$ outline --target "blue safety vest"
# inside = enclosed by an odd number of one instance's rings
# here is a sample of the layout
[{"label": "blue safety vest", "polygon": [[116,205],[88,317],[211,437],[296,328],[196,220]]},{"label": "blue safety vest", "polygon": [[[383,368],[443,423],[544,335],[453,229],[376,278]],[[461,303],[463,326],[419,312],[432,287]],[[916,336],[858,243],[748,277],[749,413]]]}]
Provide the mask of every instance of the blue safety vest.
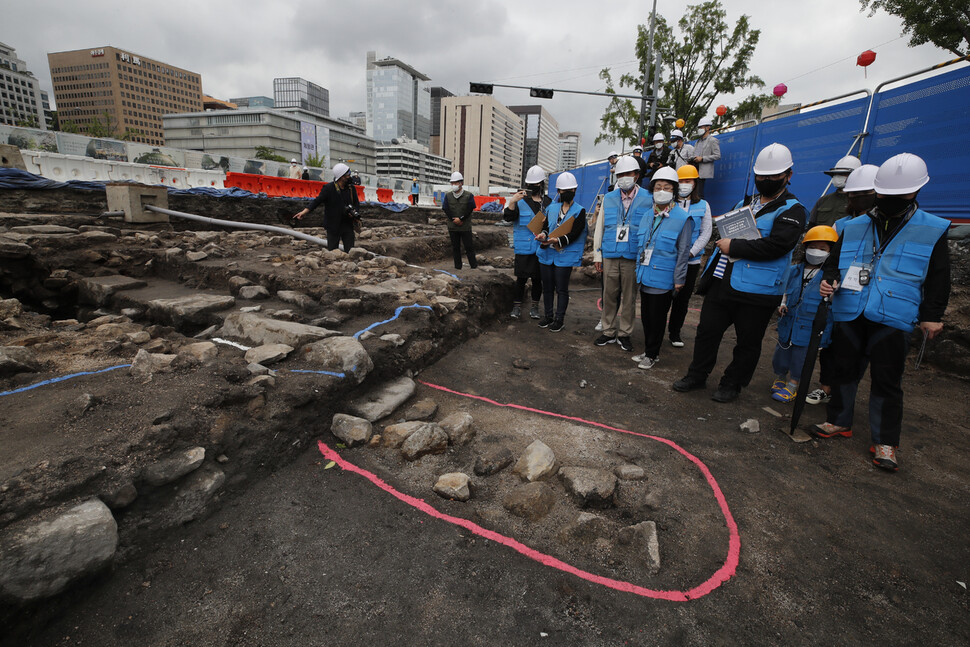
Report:
[{"label": "blue safety vest", "polygon": [[[779,319],[777,326],[778,338],[779,343],[785,346],[792,344],[798,346],[809,346],[815,315],[822,300],[820,288],[823,273],[820,267],[810,281],[803,287],[804,263],[790,266],[786,292],[787,313]],[[827,347],[831,337],[832,317],[829,317],[821,339],[821,347]]]},{"label": "blue safety vest", "polygon": [[[637,273],[637,280],[640,285],[663,290],[673,290],[677,257],[677,240],[689,218],[688,212],[675,204],[667,216],[662,218],[656,229],[653,229],[654,215],[652,209],[643,219],[639,226],[638,241],[638,249],[642,254],[638,256]],[[640,261],[645,250],[652,250],[649,264],[645,265]]]},{"label": "blue safety vest", "polygon": [[[561,250],[557,250],[550,246],[544,248],[540,246],[536,252],[539,262],[545,265],[554,265],[558,267],[573,267],[580,266],[587,236],[587,228],[584,228],[579,237],[571,242]],[[556,220],[561,210],[561,204],[558,200],[547,207],[549,231],[553,230],[562,224],[570,222],[579,215],[583,208],[577,202],[573,202],[560,224],[556,224]]]},{"label": "blue safety vest", "polygon": [[922,301],[922,287],[928,271],[931,254],[940,237],[946,234],[950,222],[917,209],[876,258],[874,253],[879,244],[875,230],[876,224],[868,217],[858,217],[846,222],[843,228],[839,268],[843,281],[852,263],[872,265],[869,282],[859,292],[842,288],[834,294],[832,309],[835,321],[851,321],[862,315],[871,322],[879,323],[908,332],[912,331],[918,321],[919,307]]},{"label": "blue safety vest", "polygon": [[[625,216],[621,196],[621,189],[616,189],[604,196],[603,219],[603,236],[601,246],[602,257],[611,259],[622,258],[633,260],[637,259],[637,231],[639,224],[645,215],[652,212],[652,199],[649,192],[642,188],[638,191]],[[624,223],[630,226],[628,240],[621,242],[616,242],[617,226]]]},{"label": "blue safety vest", "polygon": [[[691,238],[691,247],[696,242],[700,235],[705,215],[707,211],[707,202],[700,199],[697,203],[688,205],[687,213],[693,222]],[[703,248],[697,255],[690,258],[689,262],[700,261],[704,252]]]},{"label": "blue safety vest", "polygon": [[520,255],[530,255],[535,254],[539,246],[533,234],[527,227],[535,215],[528,203],[523,199],[516,203],[519,216],[513,228],[513,243],[515,254]]}]

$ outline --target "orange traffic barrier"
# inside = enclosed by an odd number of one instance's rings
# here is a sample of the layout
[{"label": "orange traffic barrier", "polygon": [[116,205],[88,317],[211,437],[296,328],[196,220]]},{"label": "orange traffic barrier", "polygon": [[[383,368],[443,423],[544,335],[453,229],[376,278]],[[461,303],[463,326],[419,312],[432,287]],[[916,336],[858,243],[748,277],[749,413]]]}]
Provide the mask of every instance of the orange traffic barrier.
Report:
[{"label": "orange traffic barrier", "polygon": [[233,172],[227,172],[224,186],[229,187],[236,187],[250,192],[256,194],[263,192],[262,183],[263,176],[256,174],[237,173]]},{"label": "orange traffic barrier", "polygon": [[505,198],[500,197],[488,196],[476,196],[474,197],[476,208],[475,210],[480,210],[483,205],[492,202],[499,202],[504,208],[505,202]]},{"label": "orange traffic barrier", "polygon": [[382,203],[388,203],[393,202],[393,190],[384,188],[378,188],[377,193],[378,201]]},{"label": "orange traffic barrier", "polygon": [[355,185],[355,187],[359,202],[363,203],[366,201],[364,189],[363,185]]}]

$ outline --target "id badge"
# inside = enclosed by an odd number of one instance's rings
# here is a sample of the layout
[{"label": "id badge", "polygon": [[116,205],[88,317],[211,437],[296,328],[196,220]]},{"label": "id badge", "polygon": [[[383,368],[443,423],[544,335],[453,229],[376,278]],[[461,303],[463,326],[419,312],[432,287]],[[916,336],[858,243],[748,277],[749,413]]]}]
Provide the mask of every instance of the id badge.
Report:
[{"label": "id badge", "polygon": [[856,263],[851,265],[848,269],[841,285],[842,288],[852,291],[858,292],[862,291],[864,286],[868,285],[871,279],[871,265],[867,264],[860,264]]},{"label": "id badge", "polygon": [[652,256],[653,250],[652,248],[646,248],[641,253],[641,265],[649,265]]},{"label": "id badge", "polygon": [[617,226],[616,235],[616,243],[623,243],[628,242],[629,238],[630,231],[630,226],[628,225]]}]

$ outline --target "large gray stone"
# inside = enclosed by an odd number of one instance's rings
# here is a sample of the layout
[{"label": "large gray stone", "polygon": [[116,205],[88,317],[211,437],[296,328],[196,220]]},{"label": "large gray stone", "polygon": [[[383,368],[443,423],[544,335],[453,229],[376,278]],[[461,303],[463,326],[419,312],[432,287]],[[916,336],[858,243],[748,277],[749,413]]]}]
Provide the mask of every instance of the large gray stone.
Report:
[{"label": "large gray stone", "polygon": [[474,474],[481,476],[488,476],[497,473],[511,465],[515,461],[514,456],[510,450],[505,447],[490,449],[477,457],[474,466]]},{"label": "large gray stone", "polygon": [[374,367],[373,361],[363,346],[358,340],[348,336],[337,336],[312,343],[305,348],[304,359],[315,367],[335,372],[342,373],[346,376],[351,377],[359,384]]},{"label": "large gray stone", "polygon": [[556,457],[552,450],[540,440],[534,440],[526,449],[520,457],[514,468],[514,472],[526,481],[536,481],[554,475],[558,468]]},{"label": "large gray stone", "polygon": [[26,520],[4,530],[0,538],[0,598],[23,603],[52,596],[64,590],[69,584],[86,575],[94,573],[108,565],[115,553],[118,542],[117,525],[108,507],[99,500],[95,499],[76,506],[50,519],[40,520]]},{"label": "large gray stone", "polygon": [[146,281],[121,275],[111,275],[98,277],[86,277],[79,281],[79,296],[83,302],[92,303],[100,306],[107,303],[112,295],[119,291],[137,289],[147,286]]},{"label": "large gray stone", "polygon": [[189,296],[164,299],[157,299],[149,302],[149,312],[151,316],[165,320],[177,326],[185,322],[196,323],[203,323],[207,322],[206,315],[230,308],[236,303],[234,297],[226,295],[195,294]]},{"label": "large gray stone", "polygon": [[78,234],[79,230],[74,228],[57,225],[47,225],[41,224],[39,225],[28,225],[12,227],[9,231],[20,234],[40,234],[44,235],[59,234]]},{"label": "large gray stone", "polygon": [[344,414],[339,413],[334,415],[332,420],[331,431],[334,435],[349,447],[352,447],[365,444],[370,440],[373,432],[373,428],[371,423],[365,419]]},{"label": "large gray stone", "polygon": [[0,347],[0,376],[7,376],[19,373],[30,372],[38,372],[41,368],[35,359],[33,351],[25,347],[17,346]]},{"label": "large gray stone", "polygon": [[252,285],[252,282],[244,277],[240,276],[234,276],[229,278],[228,284],[230,293],[234,295],[238,293],[239,289],[243,287],[248,285]]},{"label": "large gray stone", "polygon": [[318,304],[314,299],[303,293],[289,290],[279,290],[276,295],[280,300],[298,307],[304,310],[311,311],[315,309]]},{"label": "large gray stone", "polygon": [[517,516],[536,521],[547,515],[555,505],[555,495],[551,487],[543,482],[533,482],[518,486],[506,496],[503,505],[508,511]]},{"label": "large gray stone", "polygon": [[440,421],[440,425],[448,435],[450,443],[454,445],[462,445],[471,441],[474,437],[476,432],[473,426],[473,418],[468,412],[460,411],[451,414]]},{"label": "large gray stone", "polygon": [[294,349],[293,347],[285,344],[265,344],[246,351],[245,358],[248,363],[253,363],[263,365],[269,365],[280,361],[286,358]]},{"label": "large gray stone", "polygon": [[164,459],[159,460],[145,468],[142,472],[142,478],[151,485],[160,486],[171,482],[197,469],[203,463],[205,456],[205,449],[201,447],[194,447],[176,453]]},{"label": "large gray stone", "polygon": [[341,335],[340,332],[303,324],[278,320],[265,317],[252,313],[239,312],[228,314],[219,335],[242,338],[256,345],[272,343],[278,343],[285,344],[294,348],[299,348],[306,344],[327,338]]},{"label": "large gray stone", "polygon": [[656,572],[660,567],[659,544],[655,521],[648,521],[623,528],[619,531],[617,539],[619,544],[626,546],[631,546],[651,572]]},{"label": "large gray stone", "polygon": [[433,488],[435,493],[444,498],[463,502],[467,501],[471,498],[470,479],[468,475],[460,472],[445,473],[439,477]]},{"label": "large gray stone", "polygon": [[399,279],[386,280],[378,284],[368,285],[362,285],[357,288],[359,292],[375,295],[385,295],[398,294],[410,292],[420,289],[420,286],[405,279]]},{"label": "large gray stone", "polygon": [[15,317],[20,315],[23,311],[22,303],[16,298],[4,299],[0,298],[0,320],[6,319],[10,317]]},{"label": "large gray stone", "polygon": [[565,542],[572,541],[583,543],[591,543],[600,538],[607,538],[611,532],[607,520],[602,517],[588,512],[580,512],[576,519],[565,526],[560,533],[560,539]]},{"label": "large gray stone", "polygon": [[617,482],[616,476],[608,471],[594,468],[578,467],[564,467],[558,472],[567,490],[581,507],[610,507],[614,505]]},{"label": "large gray stone", "polygon": [[265,287],[258,285],[248,285],[240,288],[237,293],[237,296],[242,299],[251,300],[257,300],[266,299],[270,296],[269,292]]},{"label": "large gray stone", "polygon": [[202,515],[225,481],[225,475],[223,471],[212,464],[204,466],[191,474],[178,484],[176,494],[171,506],[171,518],[175,523],[183,524],[198,518]]},{"label": "large gray stone", "polygon": [[364,395],[349,402],[347,407],[351,412],[372,422],[388,416],[403,403],[412,396],[416,388],[415,382],[407,377],[402,377],[383,384]]},{"label": "large gray stone", "polygon": [[424,399],[416,402],[408,408],[404,415],[405,421],[430,420],[436,413],[438,409],[438,405],[432,400],[428,399]]},{"label": "large gray stone", "polygon": [[426,423],[406,438],[401,446],[401,454],[407,460],[414,460],[428,454],[445,452],[448,445],[448,436],[440,426],[434,423]]},{"label": "large gray stone", "polygon": [[400,447],[409,436],[428,423],[423,421],[408,421],[385,427],[381,435],[382,445],[394,448]]},{"label": "large gray stone", "polygon": [[137,353],[129,369],[129,373],[134,376],[146,381],[150,380],[153,374],[159,372],[168,372],[172,370],[172,365],[177,356],[173,354],[150,353],[144,349],[140,349]]},{"label": "large gray stone", "polygon": [[20,259],[28,257],[32,253],[32,249],[28,244],[18,241],[3,237],[0,237],[0,258],[15,259]]},{"label": "large gray stone", "polygon": [[622,464],[615,469],[614,472],[617,477],[622,480],[635,481],[644,480],[646,477],[646,471],[641,467],[634,464]]}]

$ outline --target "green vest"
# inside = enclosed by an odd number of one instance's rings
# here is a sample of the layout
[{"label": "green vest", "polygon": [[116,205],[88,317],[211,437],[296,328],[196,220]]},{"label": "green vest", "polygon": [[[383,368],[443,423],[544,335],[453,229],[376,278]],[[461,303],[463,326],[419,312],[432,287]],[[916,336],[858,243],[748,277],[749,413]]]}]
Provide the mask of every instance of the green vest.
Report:
[{"label": "green vest", "polygon": [[813,209],[815,226],[823,225],[832,227],[836,221],[848,215],[847,208],[847,195],[843,192],[836,191],[820,198]]}]

